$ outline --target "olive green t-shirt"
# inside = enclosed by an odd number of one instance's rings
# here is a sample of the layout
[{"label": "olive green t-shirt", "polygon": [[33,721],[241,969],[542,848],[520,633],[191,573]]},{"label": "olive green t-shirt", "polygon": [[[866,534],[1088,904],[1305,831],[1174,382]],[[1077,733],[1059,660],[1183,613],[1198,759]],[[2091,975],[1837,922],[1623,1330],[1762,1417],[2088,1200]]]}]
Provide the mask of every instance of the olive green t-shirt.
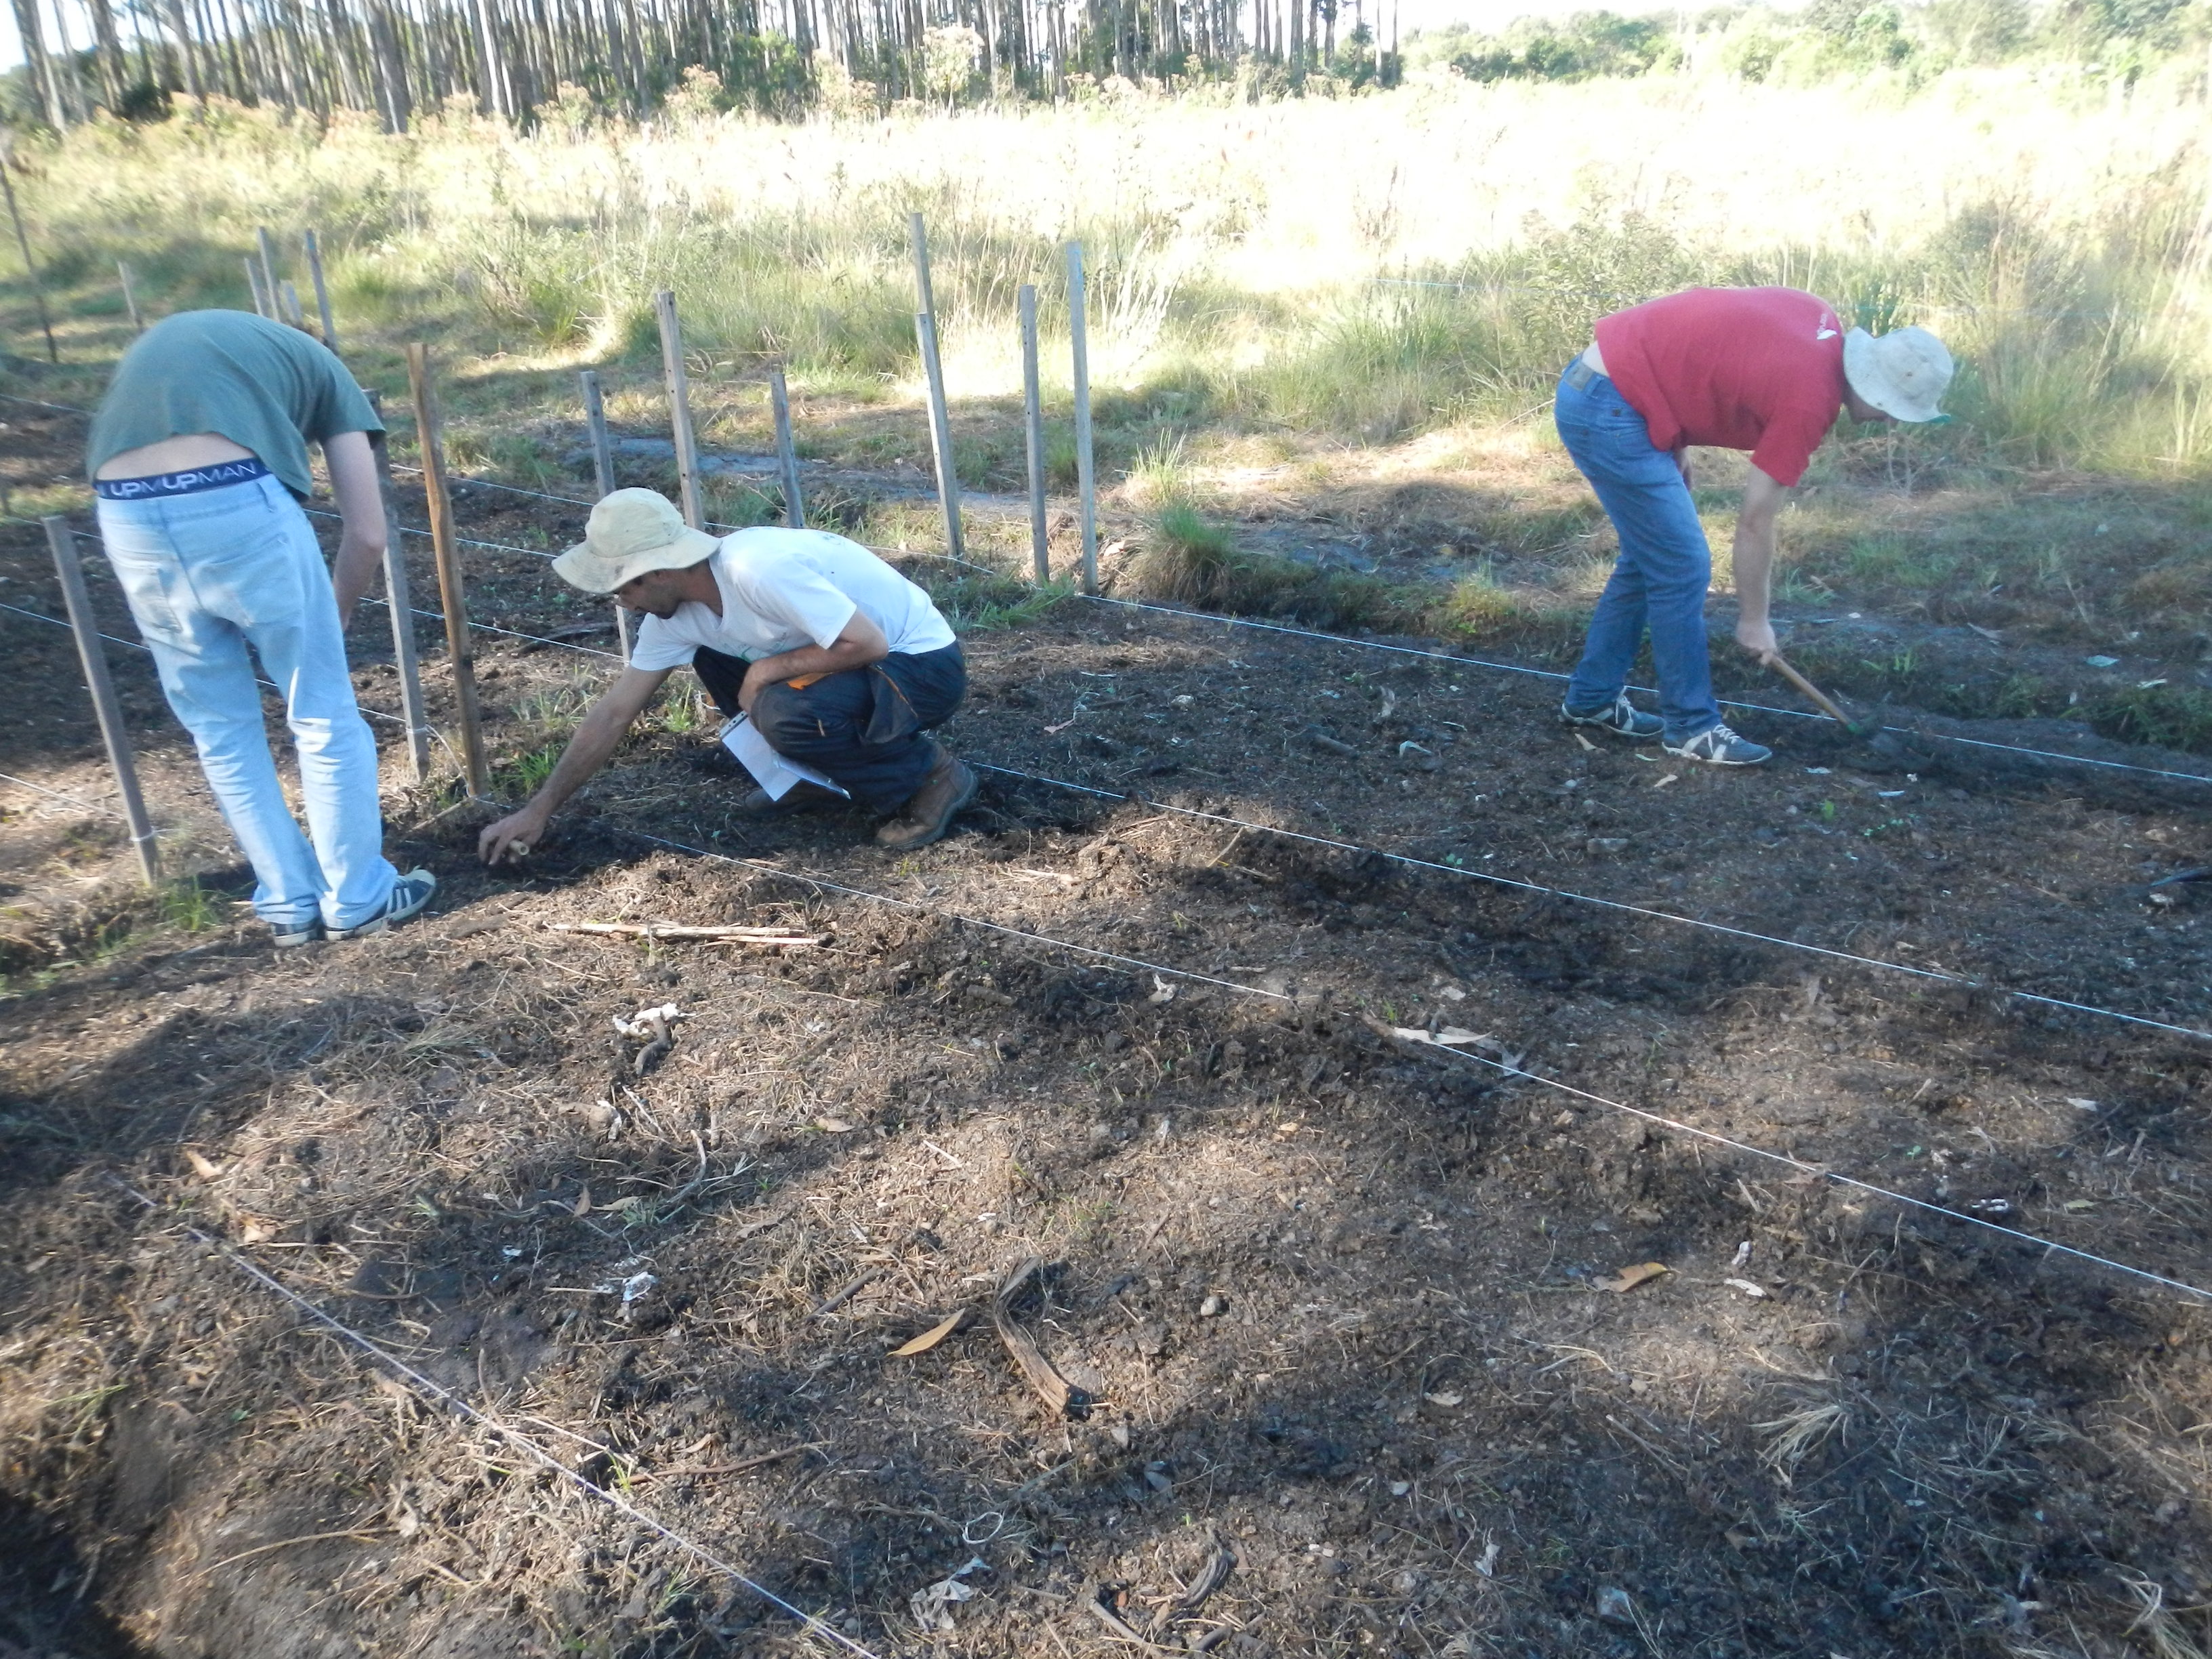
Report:
[{"label": "olive green t-shirt", "polygon": [[379,432],[384,428],[343,362],[310,335],[257,315],[235,310],[207,310],[175,314],[153,325],[127,349],[94,419],[88,446],[88,477],[118,454],[167,439],[204,433],[218,434],[252,453],[296,495],[304,498],[313,491],[306,445],[350,431]]}]

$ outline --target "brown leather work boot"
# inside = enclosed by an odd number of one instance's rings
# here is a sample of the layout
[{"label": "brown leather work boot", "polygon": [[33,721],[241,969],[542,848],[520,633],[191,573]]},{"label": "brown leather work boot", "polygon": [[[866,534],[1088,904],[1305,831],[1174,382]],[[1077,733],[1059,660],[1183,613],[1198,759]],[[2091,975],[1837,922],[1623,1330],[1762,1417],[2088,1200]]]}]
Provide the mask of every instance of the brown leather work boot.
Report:
[{"label": "brown leather work boot", "polygon": [[939,746],[936,763],[922,786],[907,803],[900,816],[886,822],[877,830],[877,842],[888,850],[906,851],[923,848],[944,837],[956,815],[972,803],[980,785],[972,769]]}]

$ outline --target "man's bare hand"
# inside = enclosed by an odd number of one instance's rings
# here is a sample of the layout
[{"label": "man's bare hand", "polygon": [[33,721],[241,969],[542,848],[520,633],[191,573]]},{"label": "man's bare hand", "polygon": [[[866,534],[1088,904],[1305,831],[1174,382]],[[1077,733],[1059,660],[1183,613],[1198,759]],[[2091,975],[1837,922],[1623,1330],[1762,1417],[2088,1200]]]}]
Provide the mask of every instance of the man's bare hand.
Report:
[{"label": "man's bare hand", "polygon": [[503,860],[516,864],[527,857],[544,830],[546,816],[527,806],[486,827],[479,836],[479,853],[484,863],[495,866]]},{"label": "man's bare hand", "polygon": [[1758,659],[1763,666],[1778,653],[1778,644],[1774,629],[1769,623],[1738,622],[1735,636],[1741,647]]}]

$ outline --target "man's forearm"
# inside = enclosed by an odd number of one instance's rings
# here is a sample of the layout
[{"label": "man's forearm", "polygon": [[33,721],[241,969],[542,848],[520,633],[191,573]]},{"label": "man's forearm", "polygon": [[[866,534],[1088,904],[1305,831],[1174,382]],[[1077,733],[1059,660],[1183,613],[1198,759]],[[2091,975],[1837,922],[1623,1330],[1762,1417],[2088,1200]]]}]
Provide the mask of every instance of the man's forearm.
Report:
[{"label": "man's forearm", "polygon": [[374,584],[383,551],[381,544],[358,540],[348,526],[333,562],[331,578],[341,620],[349,621],[355,607]]},{"label": "man's forearm", "polygon": [[809,645],[756,660],[749,672],[760,684],[779,684],[811,676],[821,676],[866,666],[889,654],[869,645],[842,640],[830,648]]},{"label": "man's forearm", "polygon": [[617,719],[602,710],[596,710],[581,723],[547,780],[531,799],[526,809],[547,818],[602,768],[619,745],[632,723],[629,718]]},{"label": "man's forearm", "polygon": [[1771,570],[1776,550],[1776,525],[1771,515],[1754,515],[1740,519],[1734,543],[1732,565],[1741,622],[1765,628],[1770,623]]}]

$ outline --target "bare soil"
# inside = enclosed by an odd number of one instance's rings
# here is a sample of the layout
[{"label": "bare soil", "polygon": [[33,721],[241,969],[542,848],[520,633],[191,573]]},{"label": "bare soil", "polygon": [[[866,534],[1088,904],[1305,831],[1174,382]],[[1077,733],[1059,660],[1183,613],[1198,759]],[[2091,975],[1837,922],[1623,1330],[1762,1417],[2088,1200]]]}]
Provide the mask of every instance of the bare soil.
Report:
[{"label": "bare soil", "polygon": [[[2047,1241],[2212,1286],[2205,1114],[2212,1043],[1480,880],[1486,872],[2201,1028],[2212,990],[2195,889],[2147,882],[2212,859],[2200,786],[1917,741],[1883,755],[1819,725],[1751,716],[1777,763],[1723,775],[1560,731],[1552,682],[1071,601],[1025,627],[970,635],[974,697],[949,734],[970,759],[1140,797],[1109,800],[996,772],[958,836],[917,856],[885,858],[853,813],[751,820],[707,731],[643,731],[520,873],[474,864],[475,810],[392,781],[393,852],[441,873],[434,913],[384,937],[275,957],[235,906],[197,930],[126,896],[106,821],[10,792],[19,968],[1,1011],[0,1655],[626,1655],[831,1650],[736,1585],[431,1406],[241,1272],[242,1259],[875,1652],[1100,1653],[1132,1645],[1092,1606],[1170,1649],[1341,1655],[2184,1655],[2206,1643],[2212,1322],[2191,1297],[2045,1249]],[[19,668],[0,769],[84,795],[101,786],[65,634],[4,617]],[[503,762],[539,741],[531,709],[584,659],[491,639],[485,691]],[[1049,1411],[986,1317],[915,1357],[889,1353],[1041,1260],[1008,1311],[1077,1394]],[[477,553],[477,615],[535,633],[588,623],[524,557]],[[575,920],[790,924],[824,941],[787,954],[556,933]],[[133,652],[115,651],[162,812],[192,813],[192,765]],[[1625,1103],[1952,1211],[1937,1215],[1656,1127],[1590,1098]],[[9,602],[57,610],[36,531],[3,526]],[[1577,1096],[1388,1032],[1459,1027]],[[1194,819],[1206,811],[1456,866],[1448,874]],[[557,541],[564,521],[476,499],[466,534]],[[656,1066],[611,1022],[668,1001],[684,1014]],[[356,629],[364,702],[393,708],[376,617]],[[1153,1624],[1226,1548],[1235,1565],[1202,1606]],[[1972,736],[2080,746],[2078,729],[1987,721]],[[941,1629],[913,1600],[977,1558]]]}]

